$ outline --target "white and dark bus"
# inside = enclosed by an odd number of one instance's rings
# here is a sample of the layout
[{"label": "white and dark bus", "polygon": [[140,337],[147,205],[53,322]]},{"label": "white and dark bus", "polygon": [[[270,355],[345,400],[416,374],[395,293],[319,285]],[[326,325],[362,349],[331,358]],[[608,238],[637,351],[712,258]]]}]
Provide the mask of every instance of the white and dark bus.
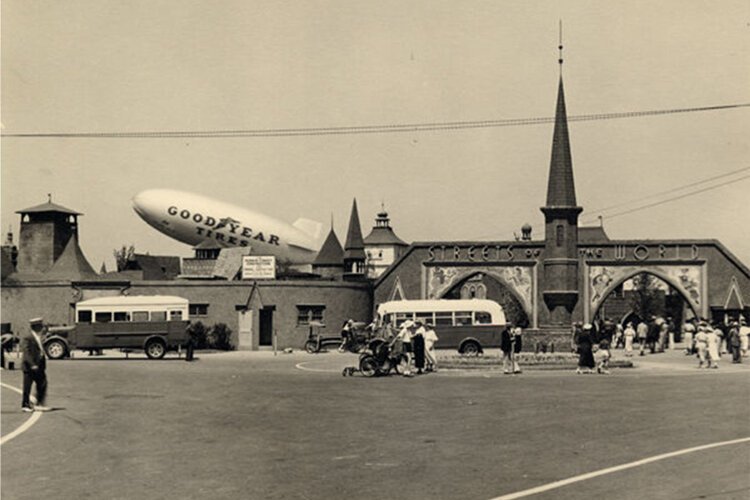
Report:
[{"label": "white and dark bus", "polygon": [[153,296],[116,296],[95,298],[78,302],[75,306],[75,325],[71,327],[51,327],[45,340],[45,350],[50,359],[58,359],[66,356],[74,349],[92,350],[111,349],[143,349],[148,357],[154,359],[162,358],[166,352],[187,345],[189,337],[187,330],[189,322],[189,300],[180,297],[155,295]]},{"label": "white and dark bus", "polygon": [[378,319],[378,326],[389,325],[396,330],[407,320],[418,321],[432,325],[439,339],[435,348],[456,348],[462,354],[477,354],[489,347],[500,347],[502,332],[506,325],[506,318],[502,307],[492,300],[472,299],[468,300],[413,300],[391,301],[380,304],[377,309]]}]

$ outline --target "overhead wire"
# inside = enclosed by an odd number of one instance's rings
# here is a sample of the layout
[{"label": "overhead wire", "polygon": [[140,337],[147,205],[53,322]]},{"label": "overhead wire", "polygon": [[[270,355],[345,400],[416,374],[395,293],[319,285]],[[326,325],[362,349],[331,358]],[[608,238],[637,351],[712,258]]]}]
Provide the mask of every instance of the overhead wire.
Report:
[{"label": "overhead wire", "polygon": [[[746,171],[750,170],[750,166],[700,180],[655,193],[639,198],[597,209],[589,211],[590,214],[598,214],[619,208],[632,205],[646,200],[686,189],[727,177]],[[593,221],[598,219],[598,216],[590,215],[584,219],[588,221]],[[607,216],[602,217],[607,218]]]},{"label": "overhead wire", "polygon": [[[1,133],[0,137],[7,138],[102,138],[127,139],[212,138],[313,136],[363,134],[418,132],[500,127],[522,126],[554,123],[555,117],[528,118],[446,122],[352,126],[267,129],[259,129],[171,131],[64,132],[28,133]],[[577,115],[567,117],[568,122],[603,120],[698,112],[703,112],[750,107],[750,102],[724,105],[685,108]]]}]

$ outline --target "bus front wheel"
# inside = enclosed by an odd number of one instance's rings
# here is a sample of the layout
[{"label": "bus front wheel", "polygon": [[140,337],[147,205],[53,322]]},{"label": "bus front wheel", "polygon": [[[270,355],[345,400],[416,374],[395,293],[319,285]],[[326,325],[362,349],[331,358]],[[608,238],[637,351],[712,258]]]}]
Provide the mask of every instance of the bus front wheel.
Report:
[{"label": "bus front wheel", "polygon": [[64,357],[67,352],[67,348],[64,342],[60,340],[51,340],[45,345],[45,349],[47,356],[51,359],[60,359]]},{"label": "bus front wheel", "polygon": [[153,359],[159,359],[163,358],[166,352],[166,347],[163,341],[159,339],[150,339],[146,344],[145,348],[145,352],[148,358]]}]

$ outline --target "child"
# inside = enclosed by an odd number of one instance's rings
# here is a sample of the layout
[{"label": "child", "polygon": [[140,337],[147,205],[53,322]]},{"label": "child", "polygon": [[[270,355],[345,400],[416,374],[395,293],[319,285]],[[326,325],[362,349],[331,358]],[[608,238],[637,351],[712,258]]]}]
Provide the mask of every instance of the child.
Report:
[{"label": "child", "polygon": [[609,362],[611,357],[610,346],[609,342],[607,340],[603,340],[599,345],[599,349],[596,354],[597,364],[597,373],[602,374],[609,374]]}]

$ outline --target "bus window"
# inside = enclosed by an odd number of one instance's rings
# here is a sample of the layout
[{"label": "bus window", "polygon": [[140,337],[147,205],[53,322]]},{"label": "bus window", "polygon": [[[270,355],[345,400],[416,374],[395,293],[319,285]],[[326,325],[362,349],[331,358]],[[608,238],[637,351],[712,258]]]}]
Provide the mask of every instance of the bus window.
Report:
[{"label": "bus window", "polygon": [[78,315],[77,322],[80,323],[91,323],[92,319],[92,311],[88,310],[80,310],[78,311]]},{"label": "bus window", "polygon": [[472,311],[462,311],[460,312],[455,312],[455,326],[468,326],[472,324]]},{"label": "bus window", "polygon": [[451,312],[436,312],[435,317],[434,326],[453,326],[453,317],[452,319],[453,313]]},{"label": "bus window", "polygon": [[98,312],[96,313],[95,314],[95,322],[100,323],[112,322],[112,313],[110,312]]},{"label": "bus window", "polygon": [[149,313],[146,311],[136,311],[132,313],[132,321],[137,322],[145,322],[149,321]]},{"label": "bus window", "polygon": [[432,324],[434,320],[434,317],[432,312],[420,312],[416,313],[416,320],[427,324]]},{"label": "bus window", "polygon": [[150,320],[153,321],[165,321],[167,320],[166,311],[152,311],[150,316]]},{"label": "bus window", "polygon": [[395,325],[396,327],[400,327],[402,323],[406,321],[407,320],[413,320],[413,313],[396,313],[395,316]]},{"label": "bus window", "polygon": [[129,316],[127,312],[114,312],[114,321],[117,322],[125,322],[129,321]]},{"label": "bus window", "polygon": [[490,313],[486,312],[479,312],[479,311],[475,313],[475,324],[491,324],[492,322],[492,318]]},{"label": "bus window", "polygon": [[170,313],[170,321],[181,321],[182,319],[182,311],[180,310],[171,310]]}]

